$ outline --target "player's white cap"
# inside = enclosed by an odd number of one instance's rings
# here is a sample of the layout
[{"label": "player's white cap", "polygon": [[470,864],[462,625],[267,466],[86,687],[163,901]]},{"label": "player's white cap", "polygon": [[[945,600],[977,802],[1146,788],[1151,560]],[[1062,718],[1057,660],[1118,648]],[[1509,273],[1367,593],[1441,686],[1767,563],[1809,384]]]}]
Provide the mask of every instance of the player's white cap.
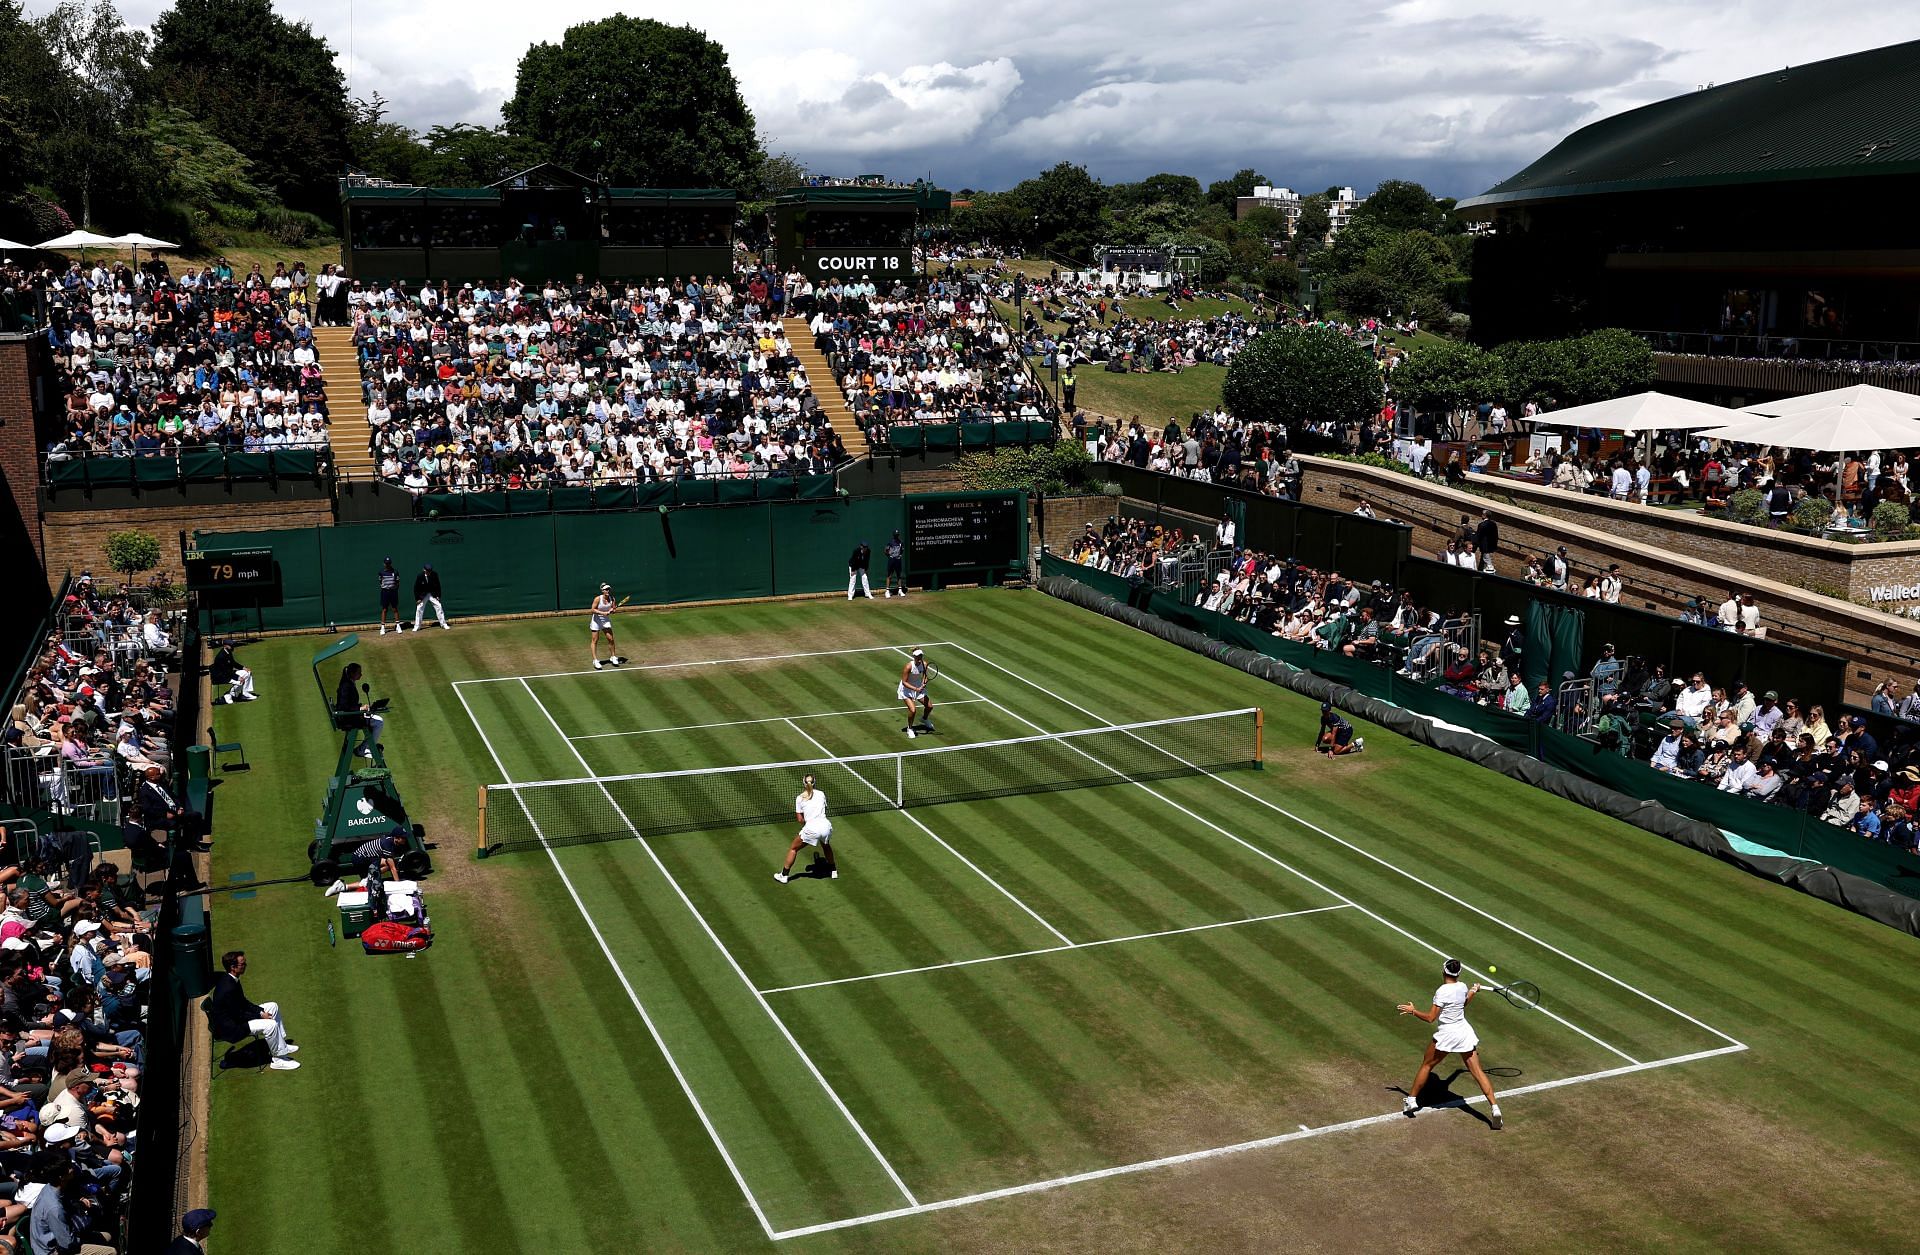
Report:
[{"label": "player's white cap", "polygon": [[604,592],[610,591],[610,584],[606,583],[602,583],[600,586],[600,590]]},{"label": "player's white cap", "polygon": [[911,651],[911,656],[917,658],[924,656],[924,650],[920,648],[916,648]]}]

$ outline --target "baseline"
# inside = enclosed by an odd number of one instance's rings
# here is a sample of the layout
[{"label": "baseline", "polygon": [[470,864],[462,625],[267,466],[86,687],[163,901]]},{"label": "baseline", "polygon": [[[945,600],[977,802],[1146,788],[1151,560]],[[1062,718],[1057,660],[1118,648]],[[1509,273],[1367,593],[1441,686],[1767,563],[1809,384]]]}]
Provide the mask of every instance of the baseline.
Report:
[{"label": "baseline", "polygon": [[[1318,1127],[1304,1127],[1287,1133],[1075,1174],[772,1233],[774,1240],[785,1240],[1062,1188],[1068,1186],[1244,1153],[1289,1143],[1406,1120],[1402,1112],[1396,1111]],[[1745,1046],[1737,1044],[1509,1089],[1502,1094],[1503,1100],[1705,1060],[1746,1050]],[[1464,1108],[1484,1103],[1484,1096],[1476,1094],[1426,1109]]]}]

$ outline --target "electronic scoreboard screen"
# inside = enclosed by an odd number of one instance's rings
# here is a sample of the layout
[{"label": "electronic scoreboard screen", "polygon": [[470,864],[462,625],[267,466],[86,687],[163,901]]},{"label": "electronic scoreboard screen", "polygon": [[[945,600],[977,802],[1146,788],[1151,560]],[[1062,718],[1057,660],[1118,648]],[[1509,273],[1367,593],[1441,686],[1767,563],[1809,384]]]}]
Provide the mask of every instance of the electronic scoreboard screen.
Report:
[{"label": "electronic scoreboard screen", "polygon": [[194,550],[187,553],[185,562],[186,582],[190,591],[203,592],[234,590],[265,590],[279,585],[279,577],[272,548],[257,548],[217,550]]},{"label": "electronic scoreboard screen", "polygon": [[1026,538],[1025,494],[1017,491],[915,495],[906,498],[908,559],[911,570],[919,573],[1006,568],[1024,565]]}]

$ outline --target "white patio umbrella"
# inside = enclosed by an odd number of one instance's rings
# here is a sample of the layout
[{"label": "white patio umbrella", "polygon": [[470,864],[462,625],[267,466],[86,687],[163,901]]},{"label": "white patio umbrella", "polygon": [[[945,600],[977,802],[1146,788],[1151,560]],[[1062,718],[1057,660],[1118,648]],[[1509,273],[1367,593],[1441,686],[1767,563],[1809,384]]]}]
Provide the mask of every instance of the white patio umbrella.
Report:
[{"label": "white patio umbrella", "polygon": [[0,252],[21,251],[33,251],[33,246],[0,238]]},{"label": "white patio umbrella", "polygon": [[146,248],[151,252],[166,249],[170,250],[177,248],[177,244],[161,240],[136,232],[131,232],[113,238],[113,244],[132,247],[134,260],[137,267],[139,249]]},{"label": "white patio umbrella", "polygon": [[1737,418],[1738,412],[1719,406],[1661,393],[1648,391],[1600,402],[1537,414],[1532,421],[1540,424],[1639,433],[1692,430],[1725,424]]},{"label": "white patio umbrella", "polygon": [[84,230],[76,230],[40,243],[36,247],[43,250],[83,249],[113,247],[117,242],[111,238]]},{"label": "white patio umbrella", "polygon": [[1920,397],[1910,397],[1907,414],[1843,403],[1795,413],[1775,415],[1744,414],[1738,421],[1698,433],[1709,438],[1811,451],[1840,452],[1896,448],[1920,448]]},{"label": "white patio umbrella", "polygon": [[1874,385],[1858,384],[1778,400],[1759,403],[1743,408],[1742,413],[1772,417],[1819,413],[1840,409],[1920,419],[1920,396]]}]

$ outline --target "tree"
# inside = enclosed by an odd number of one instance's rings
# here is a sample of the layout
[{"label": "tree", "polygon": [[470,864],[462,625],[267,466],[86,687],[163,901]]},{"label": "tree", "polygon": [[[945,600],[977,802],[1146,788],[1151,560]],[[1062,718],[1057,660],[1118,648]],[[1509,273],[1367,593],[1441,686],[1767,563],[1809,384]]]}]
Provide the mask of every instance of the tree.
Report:
[{"label": "tree", "polygon": [[515,92],[502,109],[509,131],[537,140],[557,163],[613,185],[635,187],[718,187],[750,190],[761,162],[753,116],[740,92],[724,48],[694,28],[619,15],[570,27],[559,42],[531,46],[519,63]]},{"label": "tree", "polygon": [[1570,404],[1592,403],[1650,389],[1657,372],[1651,347],[1639,337],[1619,328],[1603,328],[1580,337],[1570,343],[1574,369],[1566,384],[1565,399]]},{"label": "tree", "polygon": [[1223,387],[1223,401],[1241,419],[1283,423],[1291,433],[1311,422],[1331,421],[1348,427],[1379,411],[1384,396],[1379,370],[1366,350],[1334,329],[1321,327],[1287,328],[1265,331],[1245,347],[1230,364]]},{"label": "tree", "polygon": [[1295,257],[1323,250],[1332,224],[1329,198],[1320,194],[1313,194],[1302,198],[1300,212],[1294,224],[1294,253]]},{"label": "tree", "polygon": [[1370,222],[1390,231],[1425,231],[1438,235],[1445,230],[1445,214],[1425,187],[1416,182],[1389,179],[1381,182],[1370,196],[1354,210],[1353,220]]},{"label": "tree", "polygon": [[1272,258],[1262,264],[1254,273],[1254,280],[1268,297],[1276,300],[1291,301],[1298,295],[1301,285],[1301,276],[1298,268],[1292,261],[1282,258]]},{"label": "tree", "polygon": [[1564,387],[1574,368],[1574,357],[1567,340],[1539,341],[1516,341],[1500,344],[1494,351],[1505,371],[1511,396],[1520,402],[1535,401],[1544,409],[1558,408],[1567,401]]},{"label": "tree", "polygon": [[756,174],[756,199],[771,200],[790,188],[805,185],[807,170],[803,163],[786,153],[764,152]]},{"label": "tree", "polygon": [[63,0],[37,24],[50,64],[44,67],[58,76],[53,83],[42,84],[42,103],[51,126],[38,139],[47,180],[78,205],[82,225],[92,225],[95,200],[109,203],[102,193],[125,189],[126,174],[135,163],[146,167],[145,153],[134,153],[128,133],[133,127],[145,73],[146,35],[127,26],[109,0],[99,0],[90,8],[80,0]]},{"label": "tree", "polygon": [[463,123],[431,128],[423,139],[427,153],[416,168],[417,181],[428,186],[488,186],[546,160],[545,149],[535,140],[508,132],[502,127],[488,128]]},{"label": "tree", "polygon": [[367,174],[401,183],[423,183],[417,171],[430,154],[413,129],[387,119],[388,101],[376,91],[369,99],[349,100],[349,124],[347,134],[347,163]]},{"label": "tree", "polygon": [[1231,211],[1237,198],[1252,196],[1254,187],[1267,184],[1269,180],[1250,168],[1243,168],[1227,179],[1214,182],[1208,185],[1206,197],[1210,203],[1221,206]]},{"label": "tree", "polygon": [[1105,189],[1083,166],[1063,161],[1038,175],[1018,184],[1005,194],[1027,223],[1020,238],[1059,250],[1079,259],[1089,256],[1102,226],[1102,212],[1106,199]]},{"label": "tree", "polygon": [[105,540],[104,550],[112,569],[122,574],[128,583],[140,572],[152,569],[158,565],[161,554],[160,542],[150,534],[135,530],[123,530],[110,533]]},{"label": "tree", "polygon": [[1240,234],[1259,238],[1264,241],[1284,241],[1289,235],[1289,223],[1286,215],[1278,209],[1261,206],[1251,210],[1235,222],[1234,229]]},{"label": "tree", "polygon": [[1507,380],[1502,361],[1494,354],[1469,343],[1445,342],[1419,349],[1392,373],[1392,388],[1395,395],[1419,412],[1442,411],[1453,413],[1506,395]]},{"label": "tree", "polygon": [[1136,183],[1113,185],[1109,190],[1109,206],[1118,214],[1149,205],[1164,203],[1184,209],[1197,209],[1204,199],[1198,180],[1190,176],[1170,173],[1158,173]]},{"label": "tree", "polygon": [[1327,286],[1327,295],[1330,305],[1351,317],[1383,317],[1394,310],[1396,293],[1377,275],[1365,270],[1357,270],[1346,274],[1336,275]]},{"label": "tree", "polygon": [[292,207],[336,220],[338,212],[338,175],[347,156],[350,113],[343,79],[330,46],[304,22],[289,22],[274,12],[271,0],[179,0],[154,23],[153,78],[163,103],[180,108],[250,160],[256,179]]},{"label": "tree", "polygon": [[1010,245],[1029,238],[1031,218],[1007,193],[980,193],[973,197],[970,204],[954,212],[949,226],[953,239],[964,242]]}]

